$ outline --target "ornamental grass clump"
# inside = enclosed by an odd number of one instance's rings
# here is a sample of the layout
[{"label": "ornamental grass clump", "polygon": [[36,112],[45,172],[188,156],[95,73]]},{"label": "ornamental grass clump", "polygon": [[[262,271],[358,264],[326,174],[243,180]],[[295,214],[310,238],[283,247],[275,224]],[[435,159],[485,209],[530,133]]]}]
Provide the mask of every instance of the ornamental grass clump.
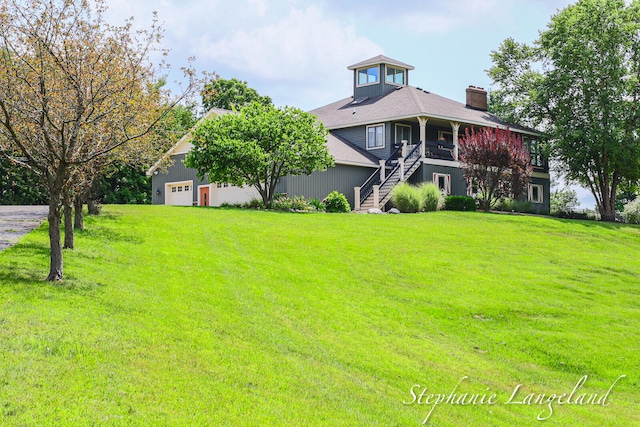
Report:
[{"label": "ornamental grass clump", "polygon": [[417,188],[420,194],[421,210],[427,212],[431,212],[436,211],[441,208],[442,203],[442,191],[435,184],[431,183],[423,183]]},{"label": "ornamental grass clump", "polygon": [[422,206],[421,193],[418,187],[412,186],[405,182],[394,187],[391,192],[391,200],[394,205],[400,212],[407,213],[416,213],[420,211]]}]

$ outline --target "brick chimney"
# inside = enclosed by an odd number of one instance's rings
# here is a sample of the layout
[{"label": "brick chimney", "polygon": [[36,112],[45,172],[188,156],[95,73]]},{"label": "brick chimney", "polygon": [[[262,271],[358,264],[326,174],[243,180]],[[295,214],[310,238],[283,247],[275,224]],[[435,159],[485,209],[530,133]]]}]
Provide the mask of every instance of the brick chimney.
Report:
[{"label": "brick chimney", "polygon": [[487,92],[482,88],[470,85],[466,90],[466,106],[473,109],[483,111],[487,111],[488,107],[487,100]]}]

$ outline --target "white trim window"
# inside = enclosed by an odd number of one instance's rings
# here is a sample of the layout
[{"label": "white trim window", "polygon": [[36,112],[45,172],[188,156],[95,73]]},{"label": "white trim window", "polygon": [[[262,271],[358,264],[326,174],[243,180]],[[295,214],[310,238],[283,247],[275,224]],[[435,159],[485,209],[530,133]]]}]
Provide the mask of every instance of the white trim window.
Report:
[{"label": "white trim window", "polygon": [[364,86],[378,83],[380,75],[380,66],[376,64],[376,66],[360,69],[357,72],[357,86]]},{"label": "white trim window", "polygon": [[538,204],[543,203],[544,199],[543,194],[543,186],[538,184],[529,184],[528,189],[528,201],[533,203],[537,203]]},{"label": "white trim window", "polygon": [[367,126],[367,137],[366,146],[368,150],[376,149],[380,149],[385,147],[385,128],[384,124],[379,124],[375,125]]},{"label": "white trim window", "polygon": [[450,174],[433,173],[433,183],[446,195],[451,194],[451,178]]},{"label": "white trim window", "polygon": [[396,124],[396,144],[401,144],[403,140],[406,140],[408,144],[411,144],[411,130],[412,130],[411,126],[403,124]]},{"label": "white trim window", "polygon": [[386,82],[391,84],[400,85],[404,85],[406,80],[405,77],[405,69],[392,67],[387,65],[386,68]]}]

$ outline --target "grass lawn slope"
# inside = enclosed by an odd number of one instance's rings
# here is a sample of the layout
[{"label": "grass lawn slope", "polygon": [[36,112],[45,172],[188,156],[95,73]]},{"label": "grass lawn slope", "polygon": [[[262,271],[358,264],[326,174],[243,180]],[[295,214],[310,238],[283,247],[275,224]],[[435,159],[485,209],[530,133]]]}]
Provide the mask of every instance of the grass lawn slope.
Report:
[{"label": "grass lawn slope", "polygon": [[[91,425],[138,426],[420,426],[431,411],[427,426],[640,426],[640,227],[522,216],[446,212],[412,215],[295,214],[253,211],[155,206],[105,206],[102,216],[86,218],[86,231],[76,234],[76,251],[65,251],[65,283],[56,285],[42,282],[48,270],[47,230],[45,224],[0,255],[0,426],[70,426]],[[449,402],[433,403],[455,392]]]}]

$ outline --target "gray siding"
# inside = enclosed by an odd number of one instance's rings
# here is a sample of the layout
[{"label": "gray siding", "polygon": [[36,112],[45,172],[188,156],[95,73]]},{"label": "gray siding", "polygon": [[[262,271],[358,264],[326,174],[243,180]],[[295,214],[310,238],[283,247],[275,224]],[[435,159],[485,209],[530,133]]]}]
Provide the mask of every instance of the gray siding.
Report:
[{"label": "gray siding", "polygon": [[535,178],[531,178],[531,184],[535,184],[543,186],[543,203],[539,204],[534,204],[534,208],[537,213],[545,214],[549,214],[550,210],[550,180],[543,178],[537,178],[533,177]]},{"label": "gray siding", "polygon": [[167,172],[163,173],[159,171],[157,175],[152,175],[152,204],[165,204],[165,183],[193,180],[193,203],[197,203],[198,191],[198,186],[209,184],[207,181],[202,181],[197,178],[195,169],[186,168],[183,162],[185,158],[185,154],[172,156],[174,164],[169,167]]},{"label": "gray siding", "polygon": [[376,169],[372,168],[342,165],[338,165],[323,172],[317,171],[307,176],[286,176],[281,179],[276,188],[276,192],[285,193],[290,196],[303,196],[307,198],[316,198],[322,200],[331,192],[335,190],[345,195],[352,208],[354,207],[354,187],[361,186]]},{"label": "gray siding", "polygon": [[[386,81],[386,65],[382,64],[380,67],[380,75],[379,77],[380,81],[376,84],[358,87],[357,82],[358,74],[356,69],[354,72],[353,84],[354,86],[354,100],[363,97],[377,97],[385,95],[395,90],[399,85],[388,84]],[[405,70],[405,84],[408,84],[408,71]]]},{"label": "gray siding", "polygon": [[[348,128],[331,130],[331,132],[337,136],[346,140],[380,159],[387,160],[393,151],[394,151],[395,127],[391,122],[382,122],[385,126],[385,147],[380,149],[367,150],[366,144],[367,138],[367,126],[360,126]],[[372,125],[378,124],[380,123],[372,123]]]},{"label": "gray siding", "polygon": [[467,185],[463,175],[463,171],[459,168],[436,165],[423,164],[413,175],[409,180],[410,183],[417,184],[424,182],[433,182],[433,173],[448,174],[451,176],[451,195],[460,195],[464,196],[467,195]]}]

